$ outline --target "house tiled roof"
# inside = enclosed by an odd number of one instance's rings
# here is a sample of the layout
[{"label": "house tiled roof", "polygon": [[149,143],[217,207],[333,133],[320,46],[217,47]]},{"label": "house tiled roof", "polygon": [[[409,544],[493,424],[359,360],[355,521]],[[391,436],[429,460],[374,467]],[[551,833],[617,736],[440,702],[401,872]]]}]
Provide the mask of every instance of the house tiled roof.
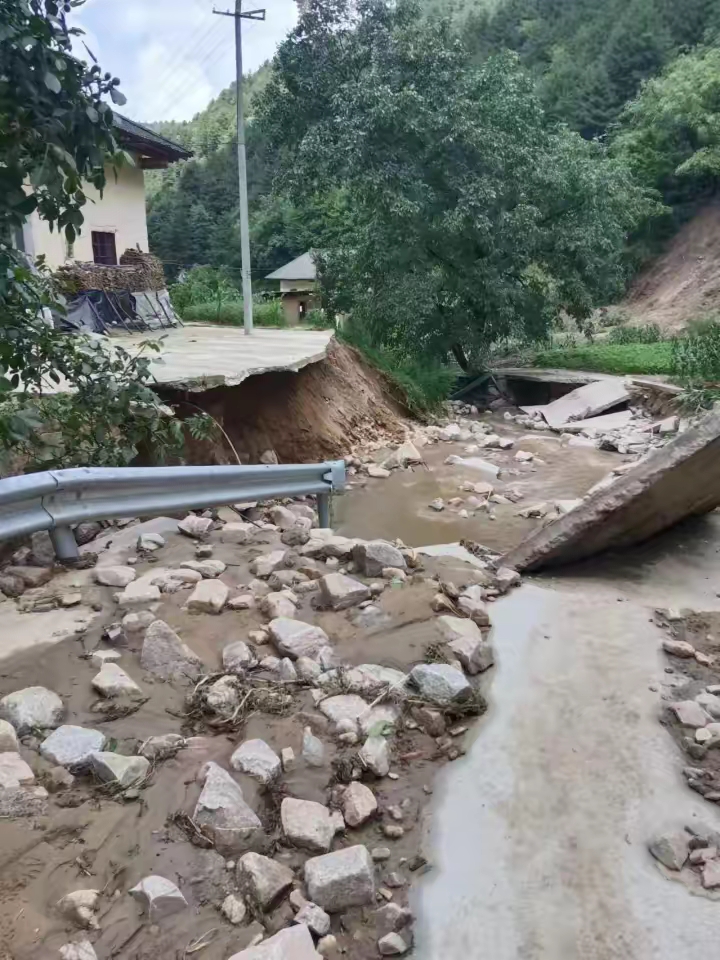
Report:
[{"label": "house tiled roof", "polygon": [[125,146],[137,150],[145,155],[170,162],[192,158],[192,152],[164,137],[149,128],[114,111],[113,118],[114,125],[119,132],[119,137]]},{"label": "house tiled roof", "polygon": [[317,272],[315,263],[312,254],[308,251],[273,272],[265,278],[269,280],[280,280],[291,281],[296,280],[309,281],[313,281],[317,279]]}]

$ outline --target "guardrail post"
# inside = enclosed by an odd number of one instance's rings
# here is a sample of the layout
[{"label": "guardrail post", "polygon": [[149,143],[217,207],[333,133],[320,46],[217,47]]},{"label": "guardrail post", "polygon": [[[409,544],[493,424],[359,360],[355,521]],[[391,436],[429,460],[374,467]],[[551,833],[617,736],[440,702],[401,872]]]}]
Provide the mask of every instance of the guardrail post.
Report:
[{"label": "guardrail post", "polygon": [[54,548],[57,559],[61,561],[75,560],[79,559],[79,550],[72,529],[67,526],[60,526],[50,530],[49,535]]},{"label": "guardrail post", "polygon": [[319,528],[330,528],[330,493],[319,493],[317,497],[318,516]]}]

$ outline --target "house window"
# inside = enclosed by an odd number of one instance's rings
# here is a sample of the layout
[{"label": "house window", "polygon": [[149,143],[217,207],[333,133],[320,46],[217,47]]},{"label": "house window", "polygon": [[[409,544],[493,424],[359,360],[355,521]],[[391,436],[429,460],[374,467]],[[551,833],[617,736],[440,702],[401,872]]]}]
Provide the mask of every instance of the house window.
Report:
[{"label": "house window", "polygon": [[66,240],[66,259],[73,260],[75,256],[74,242]]},{"label": "house window", "polygon": [[109,265],[117,265],[117,257],[114,233],[92,231],[92,238],[93,258],[95,263]]}]

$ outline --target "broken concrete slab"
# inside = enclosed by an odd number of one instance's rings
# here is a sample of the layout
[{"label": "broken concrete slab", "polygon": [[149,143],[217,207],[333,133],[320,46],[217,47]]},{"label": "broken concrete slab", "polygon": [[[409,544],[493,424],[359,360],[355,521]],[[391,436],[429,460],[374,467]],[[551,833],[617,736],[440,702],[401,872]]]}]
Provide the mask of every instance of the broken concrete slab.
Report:
[{"label": "broken concrete slab", "polygon": [[540,410],[543,417],[552,428],[558,428],[569,422],[573,422],[593,417],[622,404],[631,398],[626,382],[621,378],[606,378],[580,387],[550,403]]},{"label": "broken concrete slab", "polygon": [[633,417],[632,411],[628,410],[624,410],[615,412],[563,424],[562,428],[565,433],[580,433],[584,431],[596,431],[600,433],[623,429],[629,425]]},{"label": "broken concrete slab", "polygon": [[502,564],[521,570],[532,570],[562,565],[590,557],[605,550],[623,548],[642,542],[688,517],[707,513],[720,505],[720,413],[711,413],[694,428],[679,435],[664,447],[656,450],[621,476],[608,488],[597,491],[569,513],[549,523],[531,535],[502,559]]}]

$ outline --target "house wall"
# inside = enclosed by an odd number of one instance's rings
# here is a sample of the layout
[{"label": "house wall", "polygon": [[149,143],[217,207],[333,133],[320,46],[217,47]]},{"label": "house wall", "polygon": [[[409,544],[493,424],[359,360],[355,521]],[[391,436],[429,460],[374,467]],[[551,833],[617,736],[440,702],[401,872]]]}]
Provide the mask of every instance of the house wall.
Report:
[{"label": "house wall", "polygon": [[[112,167],[106,168],[106,185],[102,195],[88,183],[84,189],[89,200],[83,209],[85,221],[81,231],[75,241],[72,259],[89,262],[93,261],[92,240],[92,230],[115,233],[117,258],[128,248],[139,246],[141,250],[148,252],[148,240],[145,199],[144,172],[140,167],[124,166],[116,172]],[[63,231],[54,230],[51,234],[48,224],[35,213],[29,219],[23,232],[26,252],[34,258],[45,254],[47,265],[54,270],[67,261],[67,247]]]},{"label": "house wall", "polygon": [[282,306],[286,321],[291,326],[296,326],[301,322],[302,318],[307,312],[320,306],[320,300],[318,295],[312,288],[307,292],[295,292],[282,295]]},{"label": "house wall", "polygon": [[316,291],[316,281],[310,280],[280,280],[280,290],[282,294],[303,291]]}]

